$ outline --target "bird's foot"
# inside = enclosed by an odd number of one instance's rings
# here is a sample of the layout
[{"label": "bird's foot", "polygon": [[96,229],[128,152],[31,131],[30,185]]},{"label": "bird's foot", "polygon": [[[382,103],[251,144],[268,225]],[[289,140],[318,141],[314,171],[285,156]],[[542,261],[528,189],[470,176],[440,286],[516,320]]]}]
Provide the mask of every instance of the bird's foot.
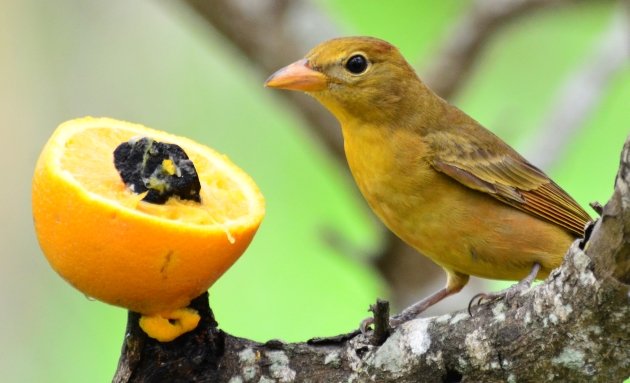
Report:
[{"label": "bird's foot", "polygon": [[468,307],[468,312],[472,317],[472,308],[475,306],[480,306],[485,303],[489,303],[503,299],[508,302],[514,297],[530,288],[530,283],[523,283],[523,280],[505,289],[497,292],[489,293],[479,293],[474,296],[470,301]]},{"label": "bird's foot", "polygon": [[502,299],[508,302],[516,296],[521,294],[530,288],[533,281],[537,275],[540,269],[540,264],[535,263],[530,273],[523,279],[510,287],[494,293],[480,293],[475,295],[470,301],[468,307],[468,312],[472,317],[472,306],[480,306],[484,302],[490,303]]},{"label": "bird's foot", "polygon": [[374,322],[374,318],[370,317],[368,317],[361,321],[359,329],[360,329],[361,333],[365,335],[366,334],[370,331],[370,329]]},{"label": "bird's foot", "polygon": [[[371,328],[375,323],[374,317],[368,317],[363,320],[360,325],[360,329],[361,333],[366,334],[371,330]],[[390,331],[394,330],[397,327],[408,320],[401,319],[397,316],[393,316],[389,318],[388,327]]]},{"label": "bird's foot", "polygon": [[365,335],[366,334],[370,331],[371,328],[374,323],[374,318],[370,317],[368,317],[361,321],[359,329],[360,329],[361,333]]},{"label": "bird's foot", "polygon": [[376,346],[383,344],[390,334],[392,329],[389,314],[389,302],[378,298],[376,304],[370,306],[369,310],[373,313],[373,317],[367,318],[362,321],[359,329],[361,333],[366,334],[373,325],[373,330],[370,336],[370,343]]}]

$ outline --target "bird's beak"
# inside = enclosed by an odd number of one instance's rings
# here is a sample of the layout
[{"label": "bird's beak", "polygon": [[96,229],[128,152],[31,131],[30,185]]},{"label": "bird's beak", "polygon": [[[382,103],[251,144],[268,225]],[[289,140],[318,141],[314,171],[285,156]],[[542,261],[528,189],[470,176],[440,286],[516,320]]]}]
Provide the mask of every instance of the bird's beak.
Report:
[{"label": "bird's beak", "polygon": [[306,59],[302,59],[280,69],[274,73],[266,80],[265,85],[267,87],[310,92],[324,90],[327,85],[327,81],[326,76],[322,73],[312,69]]}]

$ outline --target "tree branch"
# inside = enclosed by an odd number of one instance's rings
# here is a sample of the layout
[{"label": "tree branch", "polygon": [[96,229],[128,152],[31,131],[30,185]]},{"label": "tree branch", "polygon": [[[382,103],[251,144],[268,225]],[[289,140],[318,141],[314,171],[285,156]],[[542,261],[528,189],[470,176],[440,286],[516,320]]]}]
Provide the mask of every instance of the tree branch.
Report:
[{"label": "tree branch", "polygon": [[567,145],[580,130],[600,100],[604,91],[614,77],[616,73],[630,64],[630,5],[620,3],[607,30],[603,35],[590,56],[583,65],[576,70],[566,81],[559,94],[549,108],[550,112],[539,128],[538,133],[529,139],[529,144],[524,156],[530,160],[543,169],[549,169],[563,154]]},{"label": "tree branch", "polygon": [[277,340],[261,343],[231,336],[217,329],[205,294],[190,305],[202,313],[202,326],[170,343],[160,343],[147,338],[138,327],[137,314],[130,314],[122,355],[114,383],[175,381],[218,382],[339,382],[344,381],[377,382],[509,382],[523,381],[619,382],[630,375],[630,153],[630,136],[625,144],[612,198],[603,208],[602,217],[589,227],[590,238],[575,241],[570,248],[561,267],[553,271],[545,282],[508,301],[500,301],[477,307],[472,317],[463,312],[413,320],[398,327],[381,346],[373,346],[369,336],[353,333],[333,338],[302,343],[285,343]]},{"label": "tree branch", "polygon": [[461,18],[454,23],[451,31],[447,35],[442,46],[429,66],[422,79],[438,94],[447,99],[452,98],[468,79],[478,60],[485,51],[485,47],[502,27],[532,13],[543,8],[556,7],[573,3],[576,0],[477,0],[467,12],[463,13]]}]

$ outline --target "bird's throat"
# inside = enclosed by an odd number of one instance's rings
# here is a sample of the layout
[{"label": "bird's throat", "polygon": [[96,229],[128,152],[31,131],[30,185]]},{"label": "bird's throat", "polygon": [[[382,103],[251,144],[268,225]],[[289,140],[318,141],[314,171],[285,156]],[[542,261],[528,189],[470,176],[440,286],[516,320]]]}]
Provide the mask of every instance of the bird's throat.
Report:
[{"label": "bird's throat", "polygon": [[388,226],[392,219],[390,215],[397,211],[404,210],[409,201],[410,196],[421,199],[423,195],[416,192],[423,187],[430,176],[434,175],[423,156],[426,151],[423,143],[415,138],[413,132],[407,130],[385,128],[367,124],[358,125],[346,124],[341,127],[344,137],[344,146],[349,167],[360,190],[369,204],[376,213]]}]

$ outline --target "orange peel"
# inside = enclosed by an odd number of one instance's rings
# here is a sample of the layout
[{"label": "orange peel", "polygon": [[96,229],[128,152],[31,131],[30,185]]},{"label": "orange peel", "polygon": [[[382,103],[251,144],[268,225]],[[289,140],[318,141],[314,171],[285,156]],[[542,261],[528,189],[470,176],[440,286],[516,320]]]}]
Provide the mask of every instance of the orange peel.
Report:
[{"label": "orange peel", "polygon": [[[207,290],[244,252],[259,227],[265,212],[263,197],[253,180],[226,157],[205,146],[188,139],[127,122],[106,118],[87,117],[66,122],[58,127],[42,150],[35,169],[32,187],[32,204],[35,228],[40,245],[51,266],[67,281],[87,296],[149,316],[160,315],[167,319],[172,311],[179,316],[190,301]],[[112,153],[119,144],[139,136],[147,136],[159,141],[177,144],[186,152],[196,167],[201,185],[201,203],[170,198],[163,206],[141,201],[142,195],[135,194],[125,186],[114,166]],[[187,310],[176,329],[148,324],[145,328],[158,328],[152,336],[157,339],[172,339],[173,334],[191,330]]]}]

